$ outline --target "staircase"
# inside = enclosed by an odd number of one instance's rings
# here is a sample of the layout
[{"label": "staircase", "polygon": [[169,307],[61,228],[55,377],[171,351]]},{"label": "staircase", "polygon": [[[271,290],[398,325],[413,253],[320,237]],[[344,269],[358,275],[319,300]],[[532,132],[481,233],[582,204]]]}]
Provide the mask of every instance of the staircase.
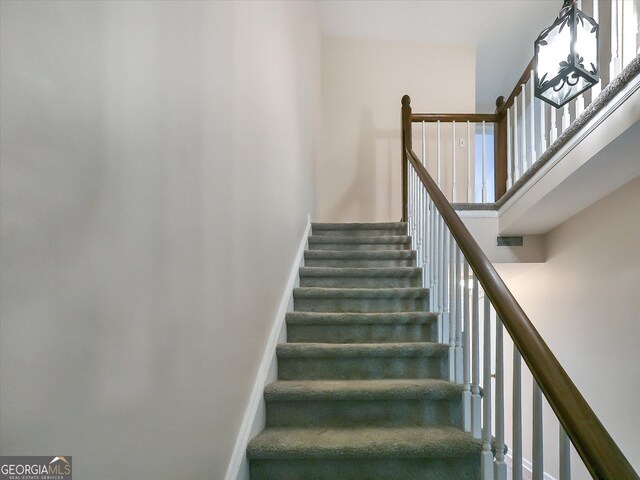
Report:
[{"label": "staircase", "polygon": [[422,270],[415,267],[416,252],[412,250],[405,223],[372,224],[313,224],[304,266],[300,271],[300,287],[294,290],[294,312],[287,315],[287,343],[277,346],[278,381],[265,387],[266,429],[251,441],[247,450],[252,480],[376,480],[449,480],[479,479],[481,443],[462,430],[462,386],[448,381],[448,345],[437,343],[437,315],[429,311],[429,292],[422,287]]}]

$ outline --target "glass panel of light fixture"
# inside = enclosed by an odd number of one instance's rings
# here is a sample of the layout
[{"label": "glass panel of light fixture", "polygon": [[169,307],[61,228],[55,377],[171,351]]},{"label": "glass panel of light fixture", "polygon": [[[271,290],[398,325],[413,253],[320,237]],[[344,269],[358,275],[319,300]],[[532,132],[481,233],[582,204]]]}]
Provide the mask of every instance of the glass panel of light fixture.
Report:
[{"label": "glass panel of light fixture", "polygon": [[576,40],[575,51],[577,56],[575,65],[583,67],[591,76],[596,76],[597,72],[598,57],[597,44],[597,28],[596,24],[592,22],[590,18],[578,11],[576,21]]},{"label": "glass panel of light fixture", "polygon": [[538,62],[537,69],[538,78],[541,83],[552,81],[560,74],[561,66],[568,58],[570,54],[570,43],[571,35],[569,22],[563,21],[551,29],[543,40],[547,44],[539,44]]}]

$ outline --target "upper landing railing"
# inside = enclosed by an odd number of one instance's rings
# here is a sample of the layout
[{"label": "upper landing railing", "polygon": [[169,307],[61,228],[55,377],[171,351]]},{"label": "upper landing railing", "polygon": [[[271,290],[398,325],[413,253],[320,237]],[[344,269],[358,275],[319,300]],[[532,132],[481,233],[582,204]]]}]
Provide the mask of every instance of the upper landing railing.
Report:
[{"label": "upper landing railing", "polygon": [[532,172],[532,167],[558,139],[585,111],[596,99],[636,58],[640,50],[640,0],[577,0],[577,6],[600,24],[600,83],[558,110],[533,96],[533,60],[529,63],[508,96],[497,98],[495,114],[451,114],[413,113],[411,117],[413,141],[424,165],[434,174],[435,180],[449,201],[456,203],[492,203],[502,198],[507,191],[524,183]]},{"label": "upper landing railing", "polygon": [[[505,412],[511,413],[512,430],[509,443],[512,454],[513,480],[523,480],[523,438],[526,431],[523,424],[523,362],[532,376],[532,400],[531,458],[533,479],[542,480],[545,475],[544,453],[549,444],[543,429],[543,394],[559,422],[556,457],[551,460],[559,465],[558,480],[571,480],[571,443],[594,479],[613,480],[640,480],[633,468],[549,348],[452,207],[413,149],[411,132],[412,116],[409,96],[402,98],[402,144],[403,192],[406,207],[403,218],[407,221],[413,247],[417,252],[417,265],[422,268],[424,286],[430,290],[430,304],[433,311],[438,312],[438,330],[440,342],[449,345],[449,380],[462,385],[463,429],[482,442],[482,480],[507,480],[505,448],[509,434],[505,428],[507,418]],[[513,342],[511,396],[505,392],[505,367],[508,347]]]}]

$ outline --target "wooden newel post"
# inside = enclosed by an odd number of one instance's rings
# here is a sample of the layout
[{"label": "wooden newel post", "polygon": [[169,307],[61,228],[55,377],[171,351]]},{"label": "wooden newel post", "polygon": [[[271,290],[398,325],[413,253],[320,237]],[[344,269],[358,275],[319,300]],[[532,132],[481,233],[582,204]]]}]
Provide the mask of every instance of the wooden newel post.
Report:
[{"label": "wooden newel post", "polygon": [[495,189],[495,201],[497,201],[506,193],[507,183],[507,120],[506,109],[504,108],[505,98],[501,96],[496,99],[496,113],[498,117],[495,127],[494,136],[494,149],[495,163],[494,167]]},{"label": "wooden newel post", "polygon": [[406,153],[406,149],[411,149],[412,145],[411,126],[412,126],[411,115],[410,97],[408,95],[404,95],[401,101],[402,105],[401,114],[401,143],[402,151],[401,155],[402,165],[402,221],[406,222],[408,218],[408,163]]}]

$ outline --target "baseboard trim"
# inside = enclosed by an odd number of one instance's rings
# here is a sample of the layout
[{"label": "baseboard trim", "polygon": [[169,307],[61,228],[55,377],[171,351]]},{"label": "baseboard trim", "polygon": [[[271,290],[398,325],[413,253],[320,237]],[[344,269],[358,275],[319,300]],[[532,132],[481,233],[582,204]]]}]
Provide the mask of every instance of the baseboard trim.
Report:
[{"label": "baseboard trim", "polygon": [[292,304],[294,286],[298,280],[299,268],[303,266],[304,252],[307,246],[307,240],[311,230],[311,219],[309,214],[306,227],[301,239],[298,250],[292,265],[288,281],[284,289],[278,310],[274,319],[268,340],[245,412],[225,476],[225,480],[236,480],[241,466],[245,459],[246,450],[261,402],[264,402],[263,392],[271,366],[274,360],[277,343],[285,324],[286,314]]}]

